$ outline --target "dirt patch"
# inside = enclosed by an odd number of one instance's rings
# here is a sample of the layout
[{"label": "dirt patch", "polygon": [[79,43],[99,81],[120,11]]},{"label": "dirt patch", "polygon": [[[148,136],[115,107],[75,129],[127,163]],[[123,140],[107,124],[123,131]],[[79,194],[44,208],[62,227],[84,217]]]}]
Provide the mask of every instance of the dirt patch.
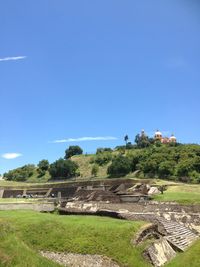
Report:
[{"label": "dirt patch", "polygon": [[85,254],[87,255],[68,253],[63,253],[47,252],[41,251],[41,255],[63,266],[76,267],[118,267],[120,266],[107,257],[98,255],[93,255]]}]

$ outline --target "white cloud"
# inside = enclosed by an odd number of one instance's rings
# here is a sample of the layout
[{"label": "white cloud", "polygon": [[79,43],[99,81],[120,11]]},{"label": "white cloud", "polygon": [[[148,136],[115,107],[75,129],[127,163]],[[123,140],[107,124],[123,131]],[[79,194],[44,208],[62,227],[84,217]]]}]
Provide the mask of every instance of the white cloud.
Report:
[{"label": "white cloud", "polygon": [[23,155],[19,153],[6,153],[2,155],[2,158],[7,159],[14,159],[19,157]]},{"label": "white cloud", "polygon": [[17,56],[13,57],[10,57],[0,58],[0,61],[14,61],[24,59],[27,57],[25,56]]},{"label": "white cloud", "polygon": [[74,138],[62,139],[58,140],[54,140],[53,143],[60,143],[75,142],[90,141],[102,141],[117,140],[118,138],[110,136],[105,136],[107,137],[86,137]]}]

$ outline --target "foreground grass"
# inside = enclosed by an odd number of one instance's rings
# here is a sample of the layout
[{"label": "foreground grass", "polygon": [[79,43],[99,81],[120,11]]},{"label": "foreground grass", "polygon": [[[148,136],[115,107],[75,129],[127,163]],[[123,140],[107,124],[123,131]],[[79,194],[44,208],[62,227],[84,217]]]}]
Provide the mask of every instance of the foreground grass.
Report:
[{"label": "foreground grass", "polygon": [[186,252],[178,254],[171,262],[166,265],[166,267],[199,267],[200,265],[200,259],[199,255],[200,249],[200,240],[198,240],[193,246],[189,248]]},{"label": "foreground grass", "polygon": [[38,267],[58,267],[59,265],[48,260],[42,257],[35,251],[29,247],[20,239],[18,237],[14,232],[14,227],[6,220],[4,220],[0,219],[0,240],[1,238],[0,247],[0,267],[31,267],[29,266]]},{"label": "foreground grass", "polygon": [[[49,263],[44,259],[40,262],[41,258],[37,253],[38,250],[58,251],[62,251],[85,254],[96,254],[105,255],[113,259],[123,266],[136,267],[144,267],[151,266],[142,258],[142,252],[145,246],[132,247],[131,240],[144,223],[140,222],[132,222],[102,217],[84,216],[61,216],[53,214],[43,214],[30,211],[1,211],[0,214],[2,225],[1,229],[11,226],[11,231],[7,229],[7,238],[1,239],[0,246],[0,266],[31,266],[35,267],[39,266],[58,266]],[[23,265],[19,264],[23,257]]]},{"label": "foreground grass", "polygon": [[181,184],[179,185],[173,186],[169,186],[167,190],[163,192],[165,193],[163,194],[157,195],[153,198],[156,200],[161,201],[173,201],[177,202],[181,204],[200,204],[200,185],[195,185]]}]

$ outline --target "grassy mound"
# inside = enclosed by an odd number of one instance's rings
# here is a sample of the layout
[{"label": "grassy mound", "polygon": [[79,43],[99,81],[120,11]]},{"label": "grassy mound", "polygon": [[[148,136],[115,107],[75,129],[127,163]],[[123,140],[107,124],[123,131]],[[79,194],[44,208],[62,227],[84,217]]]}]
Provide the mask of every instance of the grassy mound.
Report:
[{"label": "grassy mound", "polygon": [[53,263],[50,261],[42,257],[35,251],[31,248],[27,246],[25,242],[18,238],[18,236],[14,234],[15,230],[13,226],[9,221],[1,219],[0,224],[0,240],[1,238],[0,247],[0,266],[3,267],[14,267],[12,266],[19,267],[27,267],[31,266],[44,267],[55,267],[60,265]]},{"label": "grassy mound", "polygon": [[199,255],[200,247],[200,241],[199,239],[196,243],[185,252],[178,255],[172,261],[165,266],[167,267],[199,267],[200,265],[200,259]]},{"label": "grassy mound", "polygon": [[180,185],[171,186],[170,185],[166,191],[164,191],[164,194],[157,195],[153,198],[156,200],[161,201],[175,201],[181,204],[200,204],[200,185],[178,184]]},{"label": "grassy mound", "polygon": [[124,266],[139,267],[151,266],[142,258],[142,252],[144,248],[140,246],[134,248],[131,244],[131,240],[144,223],[140,222],[131,222],[102,217],[82,216],[60,216],[53,214],[44,214],[28,211],[0,211],[2,223],[5,225],[11,225],[12,231],[9,230],[9,234],[0,243],[0,266],[22,266],[19,262],[23,260],[23,266],[57,266],[56,264],[50,263],[46,260],[41,258],[37,252],[40,250],[57,251],[65,251],[74,253],[89,254],[98,254],[108,256]]}]

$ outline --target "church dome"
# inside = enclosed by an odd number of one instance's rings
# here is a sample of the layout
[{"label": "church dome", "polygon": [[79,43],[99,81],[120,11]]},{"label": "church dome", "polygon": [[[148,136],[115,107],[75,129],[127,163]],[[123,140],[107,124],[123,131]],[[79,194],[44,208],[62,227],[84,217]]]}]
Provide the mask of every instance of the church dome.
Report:
[{"label": "church dome", "polygon": [[155,137],[158,136],[158,137],[163,135],[162,134],[158,129],[155,133]]},{"label": "church dome", "polygon": [[170,140],[174,140],[172,141],[176,140],[176,137],[172,134],[170,138]]}]

